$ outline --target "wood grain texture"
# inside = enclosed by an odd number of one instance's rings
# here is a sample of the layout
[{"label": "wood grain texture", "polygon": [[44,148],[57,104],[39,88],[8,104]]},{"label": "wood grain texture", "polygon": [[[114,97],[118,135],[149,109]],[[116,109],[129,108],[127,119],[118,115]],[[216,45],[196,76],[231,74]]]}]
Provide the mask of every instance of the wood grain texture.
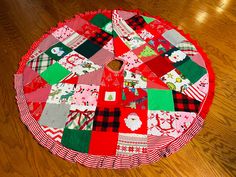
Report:
[{"label": "wood grain texture", "polygon": [[[80,176],[81,177],[94,176],[98,177],[103,176],[135,176],[150,177],[154,176],[181,177],[221,177],[236,176],[236,93],[236,1],[232,0],[184,0],[180,1],[168,0],[163,1],[159,0],[112,0],[114,1],[102,0],[97,1],[91,0],[70,1],[56,0],[0,0],[0,32],[1,36],[0,45],[0,93],[1,97],[0,102],[0,126],[1,130],[0,139],[0,177],[49,177],[53,176],[66,177]],[[159,15],[163,18],[182,28],[185,32],[190,33],[193,39],[196,39],[208,55],[212,63],[216,76],[216,88],[214,101],[206,120],[204,128],[194,139],[178,152],[165,159],[150,165],[145,165],[132,169],[113,170],[99,169],[93,169],[68,162],[53,155],[35,141],[22,123],[19,118],[19,114],[15,100],[15,92],[13,88],[13,75],[16,71],[22,55],[26,53],[32,43],[51,27],[56,25],[58,21],[70,18],[77,12],[82,12],[99,9],[114,9],[119,7],[126,9],[134,9],[138,8],[153,15]]]}]

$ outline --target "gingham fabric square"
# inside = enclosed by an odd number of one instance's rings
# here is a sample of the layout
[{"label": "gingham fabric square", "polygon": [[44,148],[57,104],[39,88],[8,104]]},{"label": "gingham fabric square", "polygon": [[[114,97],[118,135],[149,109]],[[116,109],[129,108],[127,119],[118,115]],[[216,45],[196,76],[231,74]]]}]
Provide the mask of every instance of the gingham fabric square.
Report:
[{"label": "gingham fabric square", "polygon": [[127,23],[132,29],[137,30],[142,29],[145,25],[146,23],[143,17],[138,15],[136,15],[131,18],[125,21],[127,22]]},{"label": "gingham fabric square", "polygon": [[95,113],[93,125],[93,131],[111,132],[118,132],[118,131],[120,124],[120,120],[119,122],[120,116],[120,109],[118,108],[105,108],[97,107]]},{"label": "gingham fabric square", "polygon": [[54,60],[47,55],[48,54],[43,53],[36,58],[28,62],[27,65],[35,71],[39,73],[39,74],[43,72],[43,71],[47,69],[47,67],[53,64],[54,62],[55,64],[55,60]]},{"label": "gingham fabric square", "polygon": [[195,112],[197,113],[199,111],[201,102],[200,102],[185,95],[178,92],[173,91],[174,107],[175,111],[182,111],[191,112]]},{"label": "gingham fabric square", "polygon": [[94,35],[88,39],[90,40],[96,44],[102,47],[108,43],[112,38],[112,35],[111,35],[106,32],[102,30],[101,30],[98,32],[94,33]]}]

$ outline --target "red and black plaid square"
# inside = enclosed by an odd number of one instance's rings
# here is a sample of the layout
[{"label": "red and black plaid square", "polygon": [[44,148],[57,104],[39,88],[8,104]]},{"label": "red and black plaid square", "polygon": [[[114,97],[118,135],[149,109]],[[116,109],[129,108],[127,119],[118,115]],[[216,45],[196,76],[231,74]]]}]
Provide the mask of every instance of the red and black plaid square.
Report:
[{"label": "red and black plaid square", "polygon": [[173,95],[174,101],[175,111],[182,111],[191,112],[195,112],[197,113],[199,111],[200,103],[202,103],[185,95],[181,93],[174,91],[173,90]]},{"label": "red and black plaid square", "polygon": [[146,23],[142,16],[136,15],[131,18],[127,20],[126,21],[126,22],[132,29],[136,31],[136,30],[140,30],[141,29],[145,26]]},{"label": "red and black plaid square", "polygon": [[120,124],[120,108],[101,108],[97,107],[95,113],[93,125],[93,131],[97,131],[114,132],[118,132],[118,131]]},{"label": "red and black plaid square", "polygon": [[100,31],[94,33],[89,39],[90,40],[94,42],[96,44],[102,47],[108,43],[112,38],[112,37],[113,36],[108,33],[102,30],[98,30]]}]

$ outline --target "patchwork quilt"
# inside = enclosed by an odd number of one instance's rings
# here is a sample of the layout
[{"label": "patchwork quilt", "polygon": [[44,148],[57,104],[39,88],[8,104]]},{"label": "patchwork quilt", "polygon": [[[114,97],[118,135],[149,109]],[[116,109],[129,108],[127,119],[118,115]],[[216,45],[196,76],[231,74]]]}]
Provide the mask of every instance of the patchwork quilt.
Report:
[{"label": "patchwork quilt", "polygon": [[[165,157],[178,150],[192,138],[201,128],[209,102],[212,74],[206,56],[194,41],[167,22],[158,17],[154,17],[137,11],[111,10],[103,10],[77,15],[72,19],[60,24],[34,44],[27,54],[23,58],[15,78],[15,85],[17,92],[17,98],[22,120],[33,134],[40,144],[49,149],[52,153],[72,162],[77,162],[92,167],[115,168],[125,168],[153,162]],[[113,70],[106,65],[114,59],[122,61],[123,65],[117,72]]]}]

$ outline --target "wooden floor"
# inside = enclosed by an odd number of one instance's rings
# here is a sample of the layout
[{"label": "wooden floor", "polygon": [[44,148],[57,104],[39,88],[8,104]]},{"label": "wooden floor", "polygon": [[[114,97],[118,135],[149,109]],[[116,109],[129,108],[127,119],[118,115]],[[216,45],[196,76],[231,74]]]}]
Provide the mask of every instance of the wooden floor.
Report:
[{"label": "wooden floor", "polygon": [[[183,0],[179,1],[169,0],[96,0],[77,0],[71,1],[57,0],[0,0],[0,97],[0,127],[1,131],[0,138],[0,177],[33,177],[40,176],[44,177],[59,176],[71,177],[74,176],[84,177],[89,176],[107,176],[111,177],[116,176],[135,176],[150,177],[154,176],[183,177],[221,177],[236,176],[236,78],[236,0]],[[153,15],[159,15],[185,31],[191,34],[192,38],[196,39],[209,56],[216,75],[216,88],[214,101],[206,120],[204,129],[188,144],[178,152],[165,159],[150,165],[145,165],[132,169],[115,170],[97,169],[91,169],[83,166],[70,163],[55,156],[50,153],[44,148],[37,144],[20,120],[18,110],[15,101],[15,92],[13,88],[13,76],[18,66],[21,56],[25,54],[33,42],[52,26],[55,26],[57,22],[72,17],[75,12],[83,12],[100,8],[114,9],[120,7],[127,9],[134,9],[138,8]]]}]

